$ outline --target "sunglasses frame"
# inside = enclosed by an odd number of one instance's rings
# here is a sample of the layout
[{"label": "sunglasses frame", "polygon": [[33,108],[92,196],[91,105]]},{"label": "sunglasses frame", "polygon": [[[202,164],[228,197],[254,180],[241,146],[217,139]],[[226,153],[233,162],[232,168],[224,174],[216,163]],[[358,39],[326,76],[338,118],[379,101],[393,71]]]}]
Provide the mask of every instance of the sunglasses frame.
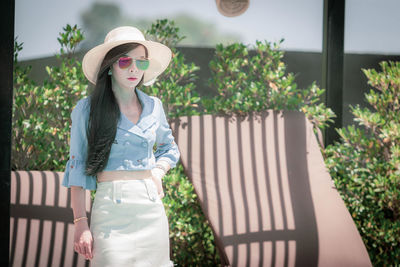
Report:
[{"label": "sunglasses frame", "polygon": [[[149,58],[145,58],[133,59],[132,57],[126,56],[125,57],[121,57],[117,60],[119,68],[122,69],[126,69],[130,67],[134,63],[139,70],[143,70],[144,71],[148,69],[150,63]],[[147,61],[148,64],[146,68],[144,70],[143,68],[138,66],[137,61]],[[128,59],[129,57],[130,63],[125,67],[121,67],[121,59]]]}]

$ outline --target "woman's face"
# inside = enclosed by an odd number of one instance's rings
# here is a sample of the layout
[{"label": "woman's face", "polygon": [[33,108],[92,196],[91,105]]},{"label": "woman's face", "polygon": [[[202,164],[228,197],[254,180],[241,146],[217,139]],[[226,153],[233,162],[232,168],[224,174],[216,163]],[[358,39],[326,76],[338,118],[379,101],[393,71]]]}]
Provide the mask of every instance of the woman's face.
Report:
[{"label": "woman's face", "polygon": [[129,60],[129,57],[133,59],[132,63],[126,68],[121,68],[118,60],[112,64],[111,71],[112,69],[112,76],[113,84],[116,83],[120,88],[125,89],[131,91],[139,83],[142,78],[144,74],[144,70],[138,69],[134,60],[137,59],[146,58],[145,53],[145,48],[141,45],[138,46],[121,57],[120,59],[125,60]]}]

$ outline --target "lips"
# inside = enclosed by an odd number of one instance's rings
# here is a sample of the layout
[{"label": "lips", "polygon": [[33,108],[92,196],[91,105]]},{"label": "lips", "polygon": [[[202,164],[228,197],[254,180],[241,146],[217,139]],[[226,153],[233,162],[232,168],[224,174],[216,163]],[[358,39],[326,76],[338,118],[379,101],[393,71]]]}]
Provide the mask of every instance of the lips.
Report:
[{"label": "lips", "polygon": [[131,77],[129,78],[128,79],[128,80],[133,81],[137,80],[137,78]]}]

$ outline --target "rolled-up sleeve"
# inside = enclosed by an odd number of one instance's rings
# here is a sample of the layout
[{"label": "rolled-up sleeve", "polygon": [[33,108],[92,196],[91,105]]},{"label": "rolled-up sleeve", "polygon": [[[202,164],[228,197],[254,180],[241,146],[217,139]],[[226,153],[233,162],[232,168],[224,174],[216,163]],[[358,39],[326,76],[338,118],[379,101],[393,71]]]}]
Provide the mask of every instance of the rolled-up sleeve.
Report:
[{"label": "rolled-up sleeve", "polygon": [[156,98],[160,106],[159,119],[160,124],[156,132],[156,150],[154,154],[156,162],[161,161],[167,161],[171,168],[173,168],[176,166],[178,162],[180,157],[180,153],[177,145],[174,140],[174,138],[166,117],[161,100]]},{"label": "rolled-up sleeve", "polygon": [[71,126],[70,145],[70,152],[69,157],[64,174],[62,185],[69,188],[72,186],[79,186],[89,190],[95,190],[97,186],[96,181],[96,177],[85,175],[85,164],[87,152],[87,139],[86,134],[89,112],[88,98],[85,98],[78,101],[78,102],[71,114],[71,118],[72,122]]}]

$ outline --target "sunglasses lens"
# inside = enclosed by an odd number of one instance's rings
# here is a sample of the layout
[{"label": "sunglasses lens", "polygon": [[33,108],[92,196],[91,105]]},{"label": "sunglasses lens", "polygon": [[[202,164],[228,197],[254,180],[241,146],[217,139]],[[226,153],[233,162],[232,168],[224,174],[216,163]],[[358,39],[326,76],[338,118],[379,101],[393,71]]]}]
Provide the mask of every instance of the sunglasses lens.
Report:
[{"label": "sunglasses lens", "polygon": [[[129,57],[121,57],[118,62],[119,62],[119,66],[121,69],[125,69],[131,66],[133,59]],[[148,69],[149,65],[149,60],[145,59],[138,59],[136,60],[135,61],[136,67],[141,70],[145,70]]]},{"label": "sunglasses lens", "polygon": [[141,60],[136,60],[136,64],[137,68],[141,70],[145,70],[148,69],[149,65],[149,60],[145,59]]},{"label": "sunglasses lens", "polygon": [[132,58],[128,57],[123,57],[119,59],[119,67],[122,69],[128,68],[132,63]]}]

